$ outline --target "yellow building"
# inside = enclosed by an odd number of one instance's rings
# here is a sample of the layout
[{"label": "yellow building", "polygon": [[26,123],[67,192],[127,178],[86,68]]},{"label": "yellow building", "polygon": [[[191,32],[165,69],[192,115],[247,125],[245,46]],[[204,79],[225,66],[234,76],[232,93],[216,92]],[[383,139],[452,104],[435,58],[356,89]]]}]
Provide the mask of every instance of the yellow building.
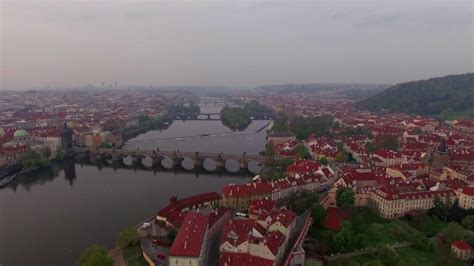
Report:
[{"label": "yellow building", "polygon": [[414,210],[427,210],[434,207],[433,200],[437,195],[444,203],[449,199],[452,203],[456,197],[456,194],[453,190],[449,189],[438,191],[397,192],[388,188],[381,188],[372,192],[371,196],[371,200],[377,208],[380,215],[381,216],[388,219],[395,218],[399,218],[409,211]]},{"label": "yellow building", "polygon": [[459,201],[458,199],[459,207],[460,207],[464,209],[469,209],[474,208],[474,187],[465,187],[457,190],[456,193],[458,197]]}]

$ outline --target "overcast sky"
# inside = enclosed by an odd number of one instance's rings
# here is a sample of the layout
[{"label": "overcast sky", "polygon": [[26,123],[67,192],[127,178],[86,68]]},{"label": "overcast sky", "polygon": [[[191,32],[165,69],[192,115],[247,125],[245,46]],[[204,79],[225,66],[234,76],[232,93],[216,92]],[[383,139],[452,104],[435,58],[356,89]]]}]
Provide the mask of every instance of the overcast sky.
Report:
[{"label": "overcast sky", "polygon": [[64,0],[50,1],[0,0],[1,43],[0,66],[0,89],[21,89],[47,86],[60,87],[117,82],[122,85],[131,84],[138,85],[248,86],[288,83],[346,82],[369,83],[393,83],[449,74],[474,72],[473,45],[473,1],[400,0],[342,1],[240,1],[236,0],[206,1],[72,1]]}]

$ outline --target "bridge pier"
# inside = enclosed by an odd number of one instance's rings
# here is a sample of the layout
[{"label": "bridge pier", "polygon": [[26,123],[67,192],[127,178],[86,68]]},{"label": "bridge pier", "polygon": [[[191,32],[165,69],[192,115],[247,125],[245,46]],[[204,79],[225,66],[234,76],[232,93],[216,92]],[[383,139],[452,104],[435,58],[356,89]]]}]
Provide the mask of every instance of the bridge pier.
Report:
[{"label": "bridge pier", "polygon": [[248,163],[246,159],[245,158],[241,160],[240,161],[240,170],[241,172],[245,172],[248,171]]},{"label": "bridge pier", "polygon": [[193,157],[193,162],[194,170],[198,170],[198,169],[202,168],[203,163],[204,159],[200,156],[198,152],[196,152],[194,158]]}]

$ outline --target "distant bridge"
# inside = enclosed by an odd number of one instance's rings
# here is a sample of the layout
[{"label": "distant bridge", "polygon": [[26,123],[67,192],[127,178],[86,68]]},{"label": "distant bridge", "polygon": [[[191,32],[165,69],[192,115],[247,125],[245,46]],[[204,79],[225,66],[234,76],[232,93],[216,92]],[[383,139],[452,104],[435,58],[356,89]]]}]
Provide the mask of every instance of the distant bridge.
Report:
[{"label": "distant bridge", "polygon": [[199,113],[201,114],[190,116],[185,116],[177,114],[173,115],[173,119],[176,120],[220,120],[220,113]]},{"label": "distant bridge", "polygon": [[[199,113],[201,114],[190,116],[185,116],[176,114],[172,116],[174,120],[221,120],[221,118],[220,113]],[[251,117],[251,120],[268,120],[272,119],[272,115],[270,114],[263,114],[253,117]]]},{"label": "distant bridge", "polygon": [[[83,160],[87,160],[93,163],[106,163],[113,164],[120,163],[125,164],[123,158],[132,158],[132,166],[136,166],[143,165],[144,167],[155,167],[160,166],[167,168],[162,161],[166,158],[170,158],[172,162],[172,168],[182,167],[182,163],[186,157],[193,161],[193,169],[204,168],[203,163],[205,159],[213,160],[216,164],[216,169],[222,169],[227,170],[225,166],[226,162],[232,160],[238,163],[240,171],[247,171],[249,170],[248,166],[250,162],[254,161],[261,165],[266,164],[266,157],[261,155],[234,154],[214,153],[185,152],[173,151],[145,150],[121,149],[99,149],[74,147],[74,153],[77,158]],[[144,159],[151,161],[151,166],[144,165]]]},{"label": "distant bridge", "polygon": [[196,103],[206,103],[204,104],[211,103],[230,103],[232,102],[228,99],[223,98],[209,99],[204,99],[200,98],[202,99],[196,100]]}]

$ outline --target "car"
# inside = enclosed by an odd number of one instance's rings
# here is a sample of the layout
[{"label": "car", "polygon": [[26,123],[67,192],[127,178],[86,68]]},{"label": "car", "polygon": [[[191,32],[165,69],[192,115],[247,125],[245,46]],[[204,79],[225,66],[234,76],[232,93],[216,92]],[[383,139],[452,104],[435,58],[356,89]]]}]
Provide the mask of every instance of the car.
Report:
[{"label": "car", "polygon": [[166,258],[166,254],[165,256],[163,253],[161,253],[157,255],[157,258],[163,260]]}]

